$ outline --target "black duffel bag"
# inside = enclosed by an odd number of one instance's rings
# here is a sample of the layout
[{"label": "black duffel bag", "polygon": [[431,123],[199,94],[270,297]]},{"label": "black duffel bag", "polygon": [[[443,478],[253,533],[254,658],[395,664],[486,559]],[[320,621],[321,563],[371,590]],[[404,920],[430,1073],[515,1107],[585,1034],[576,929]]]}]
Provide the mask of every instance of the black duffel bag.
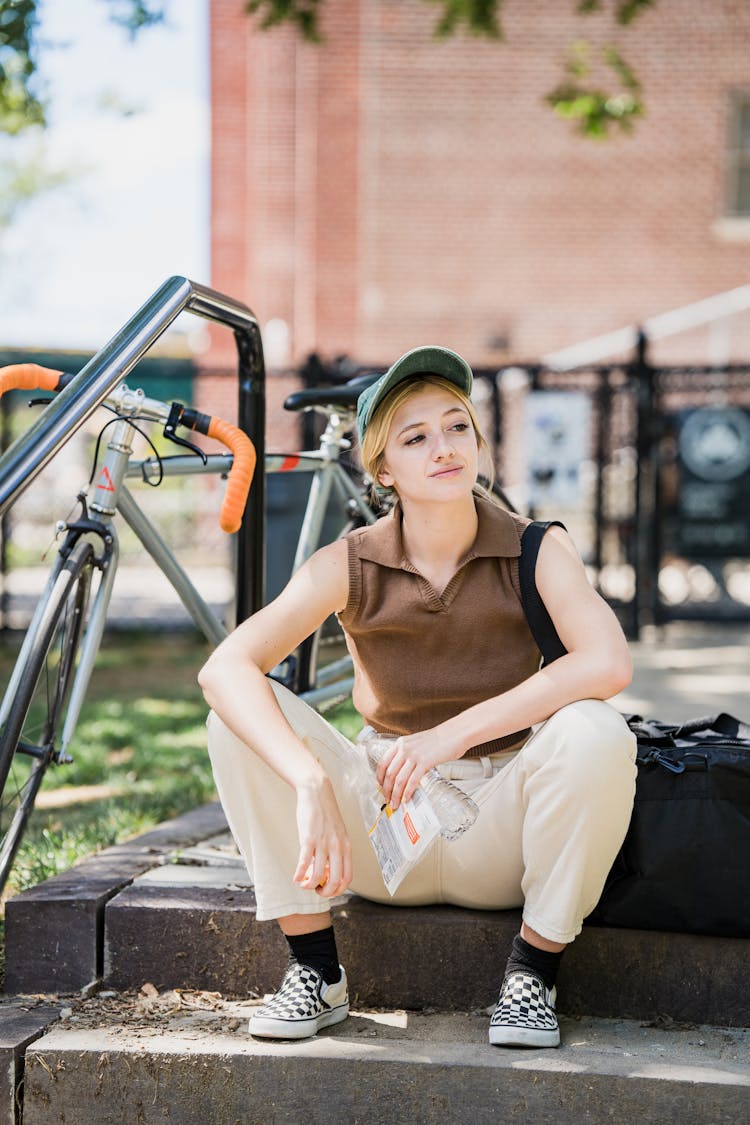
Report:
[{"label": "black duffel bag", "polygon": [[676,725],[626,715],[628,723],[638,740],[638,772],[634,809],[627,836],[609,875],[600,902],[589,920],[617,926],[740,937],[750,936],[750,726],[724,713]]},{"label": "black duffel bag", "polygon": [[[625,716],[638,741],[638,772],[634,808],[628,833],[607,879],[600,902],[588,921],[625,927],[743,937],[750,936],[750,726],[724,713],[679,725]],[[519,572],[523,607],[532,633],[546,665],[566,653],[536,586],[535,570],[538,551],[550,522],[533,522],[523,532]]]}]

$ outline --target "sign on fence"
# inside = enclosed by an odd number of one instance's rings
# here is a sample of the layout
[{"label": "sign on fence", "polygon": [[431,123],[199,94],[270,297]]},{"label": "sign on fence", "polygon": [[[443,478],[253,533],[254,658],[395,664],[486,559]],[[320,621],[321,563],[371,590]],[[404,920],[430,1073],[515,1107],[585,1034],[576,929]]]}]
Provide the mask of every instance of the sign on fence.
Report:
[{"label": "sign on fence", "polygon": [[580,470],[582,461],[589,457],[590,441],[591,409],[589,395],[583,392],[542,390],[530,392],[525,399],[525,446],[527,459],[526,480],[526,503],[530,509],[546,506],[562,509],[579,507],[582,503]]},{"label": "sign on fence", "polygon": [[674,416],[677,439],[678,482],[675,529],[677,553],[687,558],[750,557],[750,410],[737,407],[703,407],[681,412]]}]

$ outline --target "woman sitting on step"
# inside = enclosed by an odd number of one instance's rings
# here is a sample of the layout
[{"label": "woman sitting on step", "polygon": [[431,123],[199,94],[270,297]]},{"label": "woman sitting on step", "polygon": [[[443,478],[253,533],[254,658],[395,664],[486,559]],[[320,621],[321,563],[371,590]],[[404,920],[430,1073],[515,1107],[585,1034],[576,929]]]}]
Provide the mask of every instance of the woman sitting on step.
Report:
[{"label": "woman sitting on step", "polygon": [[[496,506],[476,484],[480,457],[487,450],[469,397],[473,374],[464,359],[448,349],[426,346],[407,353],[359,397],[357,420],[364,468],[396,501],[390,515],[319,550],[292,578],[282,593],[224,640],[199,676],[209,707],[209,749],[219,794],[233,835],[254,879],[258,920],[277,919],[290,947],[290,960],[280,988],[249,1022],[253,1036],[304,1038],[348,1015],[347,979],[339,963],[328,901],[348,888],[365,898],[397,907],[444,903],[488,911],[523,907],[523,920],[500,981],[500,997],[489,1026],[489,1041],[499,1046],[556,1046],[555,979],[562,953],[595,905],[628,826],[635,791],[635,741],[621,716],[604,701],[630,683],[631,661],[617,618],[590,585],[568,534],[553,526],[542,539],[535,582],[568,654],[543,668],[522,608],[519,589],[520,537],[528,521]],[[345,632],[355,671],[354,702],[366,725],[399,736],[378,764],[377,780],[393,808],[410,798],[431,766],[458,783],[480,807],[476,823],[453,843],[438,838],[390,898],[348,778],[351,743],[304,703],[266,675],[335,611]]]}]

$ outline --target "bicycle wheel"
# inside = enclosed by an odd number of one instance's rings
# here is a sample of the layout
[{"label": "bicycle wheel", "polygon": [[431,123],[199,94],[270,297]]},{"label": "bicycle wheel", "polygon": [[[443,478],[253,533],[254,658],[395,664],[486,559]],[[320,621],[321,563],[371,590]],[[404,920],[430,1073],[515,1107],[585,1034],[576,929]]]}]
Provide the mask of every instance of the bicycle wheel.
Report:
[{"label": "bicycle wheel", "polygon": [[0,738],[0,893],[4,887],[48,766],[61,760],[57,734],[61,730],[90,592],[94,553],[90,543],[79,539],[63,564],[52,587],[46,595],[46,603],[32,638],[19,659],[17,687]]}]

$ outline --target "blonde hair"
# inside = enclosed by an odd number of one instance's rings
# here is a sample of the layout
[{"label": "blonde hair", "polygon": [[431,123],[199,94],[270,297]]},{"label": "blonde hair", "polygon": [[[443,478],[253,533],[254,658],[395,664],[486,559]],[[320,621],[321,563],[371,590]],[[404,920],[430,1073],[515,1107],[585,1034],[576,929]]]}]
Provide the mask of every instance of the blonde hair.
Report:
[{"label": "blonde hair", "polygon": [[383,400],[368,423],[360,451],[363,468],[372,480],[375,498],[384,494],[393,494],[394,490],[384,488],[378,481],[384,466],[385,448],[395,412],[408,400],[427,386],[435,386],[448,392],[462,405],[469,415],[476,437],[480,456],[484,453],[488,471],[484,475],[488,482],[487,488],[478,483],[473,487],[476,493],[487,496],[494,479],[494,467],[488,443],[482,431],[474,406],[468,396],[451,381],[441,376],[424,374],[398,384]]}]

